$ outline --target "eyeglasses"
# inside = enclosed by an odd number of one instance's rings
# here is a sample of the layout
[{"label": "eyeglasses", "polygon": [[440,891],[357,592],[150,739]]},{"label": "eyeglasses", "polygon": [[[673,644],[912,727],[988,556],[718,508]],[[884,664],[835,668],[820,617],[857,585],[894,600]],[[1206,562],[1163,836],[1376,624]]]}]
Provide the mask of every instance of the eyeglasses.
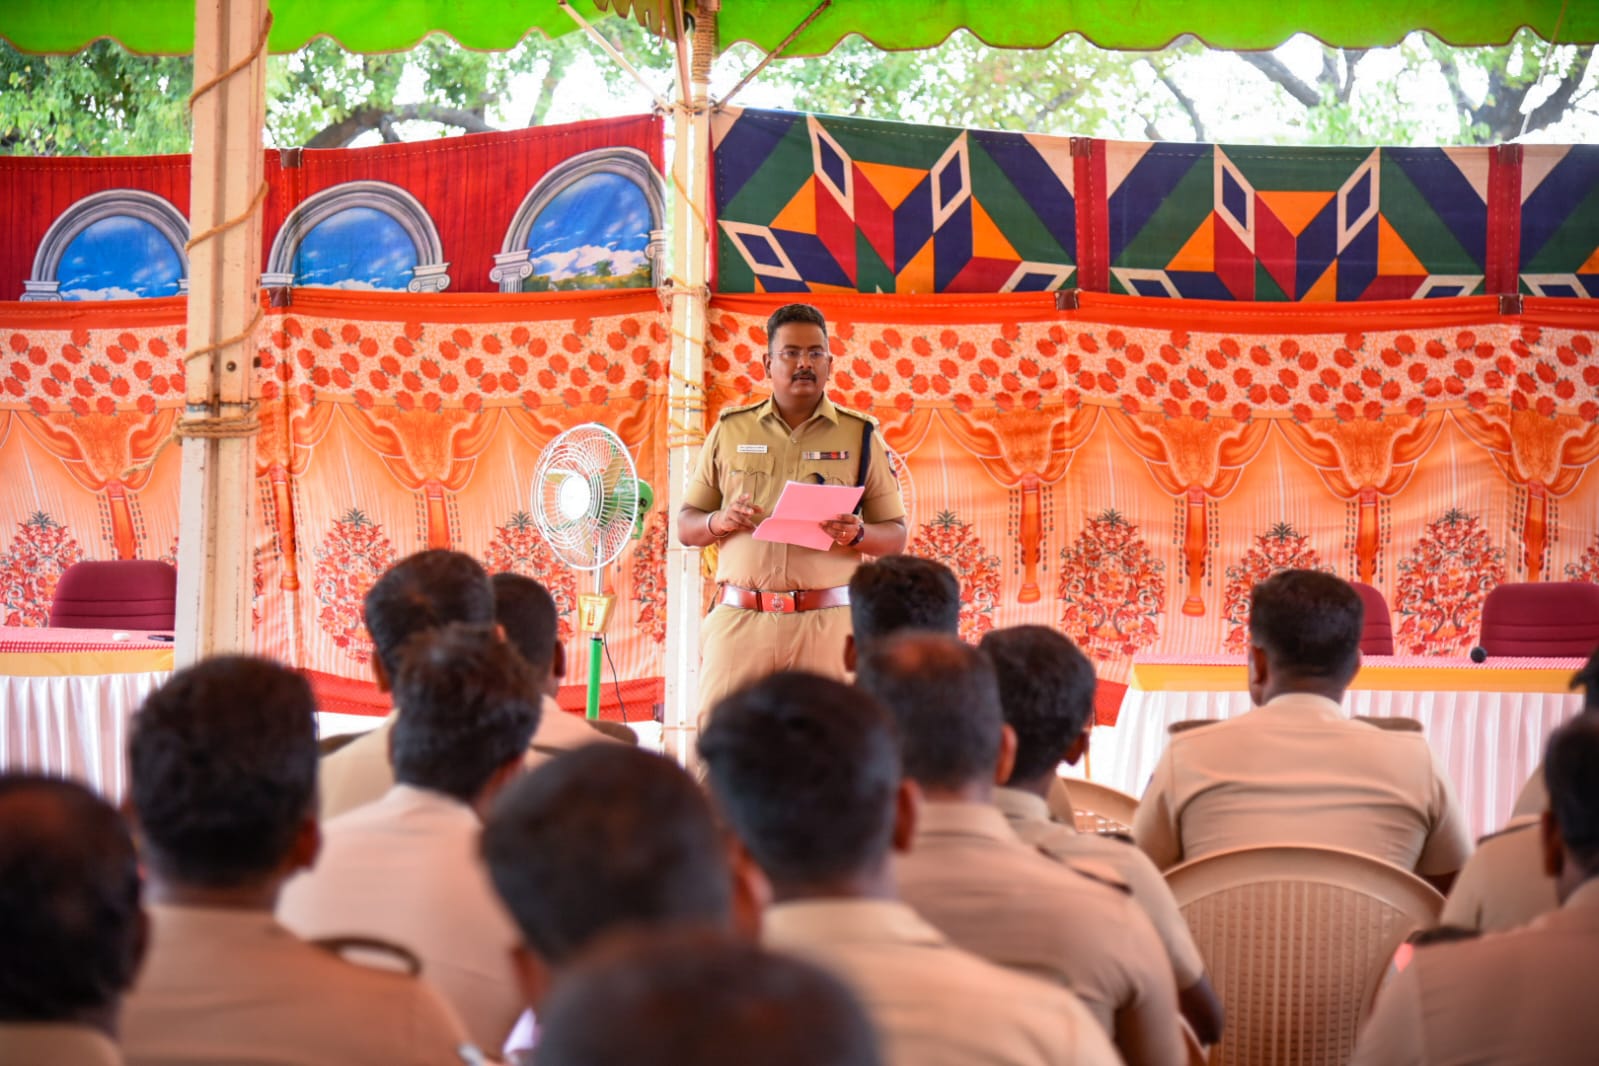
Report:
[{"label": "eyeglasses", "polygon": [[821,363],[827,361],[831,355],[824,349],[819,347],[813,347],[808,349],[790,348],[777,349],[772,355],[787,363],[795,363],[803,359],[807,359],[813,363]]}]

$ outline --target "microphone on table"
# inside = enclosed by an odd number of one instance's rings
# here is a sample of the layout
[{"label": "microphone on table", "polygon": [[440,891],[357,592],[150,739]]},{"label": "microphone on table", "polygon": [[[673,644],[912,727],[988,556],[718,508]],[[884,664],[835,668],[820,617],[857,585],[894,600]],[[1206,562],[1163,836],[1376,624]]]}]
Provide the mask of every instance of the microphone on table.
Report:
[{"label": "microphone on table", "polygon": [[1475,663],[1482,663],[1488,658],[1488,652],[1484,647],[1479,645],[1472,648],[1469,653],[1470,660]]}]

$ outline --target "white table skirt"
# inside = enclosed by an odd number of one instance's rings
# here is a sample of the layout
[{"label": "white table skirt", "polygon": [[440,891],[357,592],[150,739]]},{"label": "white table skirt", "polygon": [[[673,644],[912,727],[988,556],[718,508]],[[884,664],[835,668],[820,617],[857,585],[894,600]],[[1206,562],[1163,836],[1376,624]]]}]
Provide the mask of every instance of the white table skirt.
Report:
[{"label": "white table skirt", "polygon": [[[1429,743],[1450,776],[1475,837],[1493,831],[1507,821],[1518,793],[1541,759],[1548,733],[1580,710],[1581,694],[1472,692],[1377,691],[1352,689],[1345,694],[1344,707],[1349,715],[1408,717],[1421,721]],[[1095,727],[1091,747],[1092,779],[1140,797],[1165,747],[1171,723],[1192,719],[1219,719],[1237,716],[1251,709],[1248,693],[1241,691],[1150,691],[1128,688],[1115,727]]]},{"label": "white table skirt", "polygon": [[125,757],[128,723],[145,698],[171,675],[167,671],[81,676],[0,676],[0,766],[8,770],[29,770],[71,777],[85,782],[116,803],[126,787]]}]

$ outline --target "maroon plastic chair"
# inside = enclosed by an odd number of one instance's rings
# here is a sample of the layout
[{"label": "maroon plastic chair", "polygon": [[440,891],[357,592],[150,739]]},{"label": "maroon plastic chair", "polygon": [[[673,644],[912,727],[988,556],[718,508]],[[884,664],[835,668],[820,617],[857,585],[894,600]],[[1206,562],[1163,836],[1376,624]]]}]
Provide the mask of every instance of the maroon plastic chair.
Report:
[{"label": "maroon plastic chair", "polygon": [[1360,646],[1363,655],[1374,656],[1393,656],[1395,651],[1390,611],[1386,600],[1381,591],[1371,585],[1359,582],[1350,582],[1364,605],[1364,623]]},{"label": "maroon plastic chair", "polygon": [[1483,604],[1479,642],[1489,657],[1588,657],[1599,643],[1599,585],[1576,582],[1554,583],[1504,583],[1490,591]]},{"label": "maroon plastic chair", "polygon": [[175,622],[176,571],[170,564],[152,560],[81,561],[69,567],[58,580],[51,608],[49,626],[58,627],[161,631],[172,631]]}]

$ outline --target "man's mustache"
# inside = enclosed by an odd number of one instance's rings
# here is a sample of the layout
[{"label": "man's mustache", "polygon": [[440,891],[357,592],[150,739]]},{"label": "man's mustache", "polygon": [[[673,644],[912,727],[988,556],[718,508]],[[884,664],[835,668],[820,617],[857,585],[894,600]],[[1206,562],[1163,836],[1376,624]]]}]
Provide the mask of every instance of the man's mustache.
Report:
[{"label": "man's mustache", "polygon": [[815,377],[814,373],[810,371],[796,371],[792,376],[792,380],[809,380],[814,381]]}]

